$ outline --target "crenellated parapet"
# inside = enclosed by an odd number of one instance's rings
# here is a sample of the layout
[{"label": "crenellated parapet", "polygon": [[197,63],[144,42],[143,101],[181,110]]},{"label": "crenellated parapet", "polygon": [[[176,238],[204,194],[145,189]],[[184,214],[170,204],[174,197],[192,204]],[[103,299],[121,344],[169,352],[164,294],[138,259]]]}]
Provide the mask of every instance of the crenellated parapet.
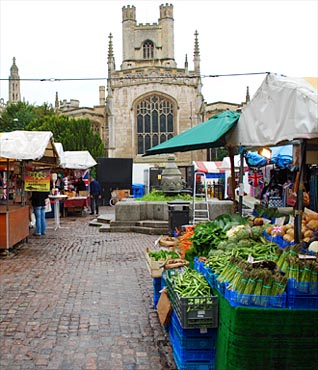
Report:
[{"label": "crenellated parapet", "polygon": [[136,21],[136,10],[135,6],[131,6],[127,5],[129,6],[124,6],[122,9],[122,21]]}]

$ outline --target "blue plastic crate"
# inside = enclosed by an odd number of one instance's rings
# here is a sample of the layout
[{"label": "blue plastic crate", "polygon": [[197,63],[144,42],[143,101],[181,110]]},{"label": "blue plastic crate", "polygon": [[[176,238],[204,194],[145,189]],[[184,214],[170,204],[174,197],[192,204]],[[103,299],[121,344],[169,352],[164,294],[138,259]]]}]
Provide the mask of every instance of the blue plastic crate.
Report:
[{"label": "blue plastic crate", "polygon": [[179,357],[178,359],[178,355],[175,351],[173,354],[173,355],[175,362],[177,366],[178,370],[215,370],[215,363],[214,361],[210,362],[199,362],[195,361],[187,362],[182,362]]},{"label": "blue plastic crate", "polygon": [[142,198],[145,194],[145,185],[143,184],[133,184],[132,187],[132,193],[134,198]]},{"label": "blue plastic crate", "polygon": [[160,298],[160,293],[156,294],[157,293],[154,293],[153,300],[153,306],[155,310],[157,309],[157,305]]},{"label": "blue plastic crate", "polygon": [[199,349],[203,349],[207,350],[216,348],[217,329],[207,329],[203,330],[197,329],[183,329],[176,315],[172,314],[171,318],[170,331],[175,340],[178,341],[182,348],[187,349],[194,350]]},{"label": "blue plastic crate", "polygon": [[237,292],[233,290],[226,289],[225,293],[225,297],[228,301],[233,307],[240,306],[254,307],[265,308],[286,308],[287,295],[285,292],[281,295],[273,296],[260,295],[248,294],[242,294]]},{"label": "blue plastic crate", "polygon": [[287,300],[287,307],[290,309],[315,310],[318,310],[318,296],[303,295],[288,295]]},{"label": "blue plastic crate", "polygon": [[162,281],[161,277],[155,277],[157,278],[153,278],[153,284],[154,292],[159,293],[162,288],[162,283],[161,279]]},{"label": "blue plastic crate", "polygon": [[290,295],[295,296],[299,295],[304,296],[308,295],[309,296],[318,296],[318,282],[298,282],[297,280],[293,279],[288,279],[287,286],[287,294]]},{"label": "blue plastic crate", "polygon": [[206,273],[205,277],[208,283],[213,289],[217,289],[217,279],[219,275],[214,273],[211,269],[212,268],[207,267],[206,269]]},{"label": "blue plastic crate", "polygon": [[184,363],[193,361],[198,362],[213,362],[215,359],[215,355],[216,351],[215,348],[207,349],[187,349],[182,346],[177,339],[173,334],[173,333],[170,329],[169,333],[169,337],[173,350],[174,353],[180,361]]},{"label": "blue plastic crate", "polygon": [[205,266],[203,261],[199,261],[197,256],[196,258],[195,256],[194,261],[194,269],[198,271],[200,273],[204,275],[205,275],[206,270],[205,272]]},{"label": "blue plastic crate", "polygon": [[162,286],[162,281],[161,277],[157,277],[159,278],[153,278],[153,299],[154,309],[157,309],[157,304],[160,298]]},{"label": "blue plastic crate", "polygon": [[295,244],[294,242],[288,242],[284,240],[282,236],[278,235],[274,236],[272,236],[266,233],[264,230],[263,235],[268,241],[275,243],[281,248],[283,249],[287,247]]},{"label": "blue plastic crate", "polygon": [[229,284],[230,283],[224,282],[219,281],[217,277],[215,277],[215,289],[217,289],[219,293],[220,293],[224,296],[225,296],[227,288]]}]

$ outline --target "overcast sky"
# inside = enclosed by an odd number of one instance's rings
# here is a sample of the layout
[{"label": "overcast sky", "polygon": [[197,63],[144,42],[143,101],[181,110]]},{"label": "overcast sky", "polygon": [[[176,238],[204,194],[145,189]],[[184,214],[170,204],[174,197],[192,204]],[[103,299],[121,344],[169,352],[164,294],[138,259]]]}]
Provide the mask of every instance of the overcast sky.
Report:
[{"label": "overcast sky", "polygon": [[[39,105],[45,102],[54,104],[56,91],[59,95],[59,100],[78,99],[81,106],[99,105],[99,86],[106,86],[107,73],[108,34],[112,33],[116,67],[120,69],[122,58],[122,6],[135,4],[137,23],[157,23],[159,16],[159,6],[168,1],[92,0],[0,0],[0,98],[8,101],[8,81],[2,81],[9,77],[13,57],[16,57],[20,78],[105,78],[97,81],[37,82],[21,81],[21,95],[28,103]],[[201,72],[202,76],[265,72],[267,71],[286,75],[292,77],[311,77],[318,76],[318,39],[317,0],[250,0],[246,1],[214,0],[175,0],[167,2],[174,5],[175,59],[179,68],[183,68],[186,54],[188,55],[189,69],[193,70],[194,31],[198,30],[201,60]],[[266,75],[255,76],[203,78],[203,94],[206,102],[222,101],[239,103],[245,100],[246,86],[250,87],[251,98]]]}]

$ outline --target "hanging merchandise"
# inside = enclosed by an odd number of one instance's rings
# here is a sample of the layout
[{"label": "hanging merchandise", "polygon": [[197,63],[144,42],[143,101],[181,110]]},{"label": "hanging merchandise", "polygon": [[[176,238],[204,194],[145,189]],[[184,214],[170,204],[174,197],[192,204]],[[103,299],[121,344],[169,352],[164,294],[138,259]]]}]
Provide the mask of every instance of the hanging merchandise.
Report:
[{"label": "hanging merchandise", "polygon": [[318,212],[318,167],[314,167],[311,171],[310,182],[310,209],[316,212]]},{"label": "hanging merchandise", "polygon": [[257,187],[262,186],[264,183],[264,179],[263,172],[261,169],[257,168],[250,168],[248,174],[248,182],[250,186]]}]

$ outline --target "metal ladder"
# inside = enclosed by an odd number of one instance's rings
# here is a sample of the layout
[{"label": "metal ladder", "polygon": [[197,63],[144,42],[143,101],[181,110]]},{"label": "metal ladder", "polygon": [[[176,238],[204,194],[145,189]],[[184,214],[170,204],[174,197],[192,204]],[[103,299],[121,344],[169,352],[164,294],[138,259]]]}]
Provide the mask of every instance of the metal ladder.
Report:
[{"label": "metal ladder", "polygon": [[[209,213],[208,198],[207,189],[206,174],[203,172],[201,172],[197,171],[199,172],[194,172],[194,180],[193,197],[193,201],[192,205],[193,211],[192,223],[195,224],[199,222],[204,222],[209,221]],[[203,188],[203,192],[197,192],[197,177],[199,174]],[[197,198],[203,198],[203,200],[198,201]]]}]

